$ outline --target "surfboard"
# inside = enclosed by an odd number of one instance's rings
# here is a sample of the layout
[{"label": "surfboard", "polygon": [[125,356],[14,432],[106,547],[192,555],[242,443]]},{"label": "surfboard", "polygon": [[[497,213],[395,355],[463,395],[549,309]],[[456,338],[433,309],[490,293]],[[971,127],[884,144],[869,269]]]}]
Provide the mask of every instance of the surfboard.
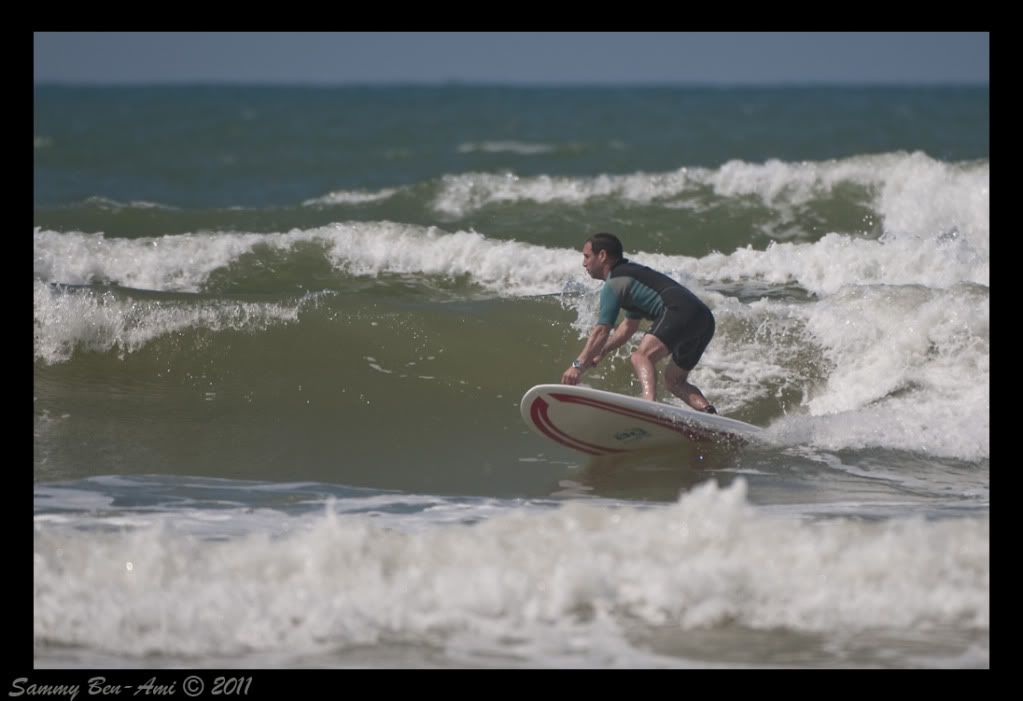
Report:
[{"label": "surfboard", "polygon": [[545,438],[577,451],[593,455],[609,455],[676,446],[686,441],[695,442],[710,441],[740,445],[744,444],[761,432],[761,428],[735,419],[697,411],[686,406],[677,406],[578,385],[542,384],[533,387],[526,392],[520,403],[520,412],[526,424]]}]

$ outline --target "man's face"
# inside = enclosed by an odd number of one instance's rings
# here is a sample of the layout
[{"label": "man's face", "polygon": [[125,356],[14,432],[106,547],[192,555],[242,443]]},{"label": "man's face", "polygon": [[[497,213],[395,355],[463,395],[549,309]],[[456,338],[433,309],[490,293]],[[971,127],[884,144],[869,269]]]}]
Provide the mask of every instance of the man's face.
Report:
[{"label": "man's face", "polygon": [[594,255],[590,242],[586,242],[582,250],[583,254],[583,264],[589,275],[596,279],[604,279],[605,275],[603,269],[607,254],[604,250]]}]

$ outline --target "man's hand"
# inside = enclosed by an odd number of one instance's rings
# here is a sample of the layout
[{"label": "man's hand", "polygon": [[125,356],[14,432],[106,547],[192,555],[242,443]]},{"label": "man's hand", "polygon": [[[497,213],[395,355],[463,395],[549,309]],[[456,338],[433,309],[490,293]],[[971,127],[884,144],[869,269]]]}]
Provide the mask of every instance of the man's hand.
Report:
[{"label": "man's hand", "polygon": [[562,374],[562,384],[577,385],[582,375],[583,371],[574,367],[570,367]]}]

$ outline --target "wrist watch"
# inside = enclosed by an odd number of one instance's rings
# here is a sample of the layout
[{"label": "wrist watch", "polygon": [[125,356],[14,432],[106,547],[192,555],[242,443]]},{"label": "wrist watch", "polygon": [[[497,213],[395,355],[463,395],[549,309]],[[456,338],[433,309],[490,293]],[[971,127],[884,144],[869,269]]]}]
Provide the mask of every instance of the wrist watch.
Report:
[{"label": "wrist watch", "polygon": [[585,368],[583,366],[577,359],[572,361],[572,368],[578,369],[581,370]]}]

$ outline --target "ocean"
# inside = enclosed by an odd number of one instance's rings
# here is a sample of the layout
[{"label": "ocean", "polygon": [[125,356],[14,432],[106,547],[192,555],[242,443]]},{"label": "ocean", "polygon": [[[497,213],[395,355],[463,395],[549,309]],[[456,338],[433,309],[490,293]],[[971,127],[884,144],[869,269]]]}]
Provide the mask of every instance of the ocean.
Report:
[{"label": "ocean", "polygon": [[[39,85],[34,88],[33,258],[33,666],[41,668],[986,668],[990,666],[990,332],[989,91],[987,87],[517,87],[464,85],[331,87],[208,85],[118,87]],[[703,298],[716,316],[717,332],[691,377],[722,414],[764,427],[764,440],[744,447],[680,443],[677,450],[612,458],[579,454],[533,433],[519,415],[519,399],[533,385],[559,381],[596,319],[598,283],[583,271],[581,245],[598,230],[618,234],[629,258],[669,274]],[[641,334],[582,379],[598,389],[639,395],[627,356]]]}]

